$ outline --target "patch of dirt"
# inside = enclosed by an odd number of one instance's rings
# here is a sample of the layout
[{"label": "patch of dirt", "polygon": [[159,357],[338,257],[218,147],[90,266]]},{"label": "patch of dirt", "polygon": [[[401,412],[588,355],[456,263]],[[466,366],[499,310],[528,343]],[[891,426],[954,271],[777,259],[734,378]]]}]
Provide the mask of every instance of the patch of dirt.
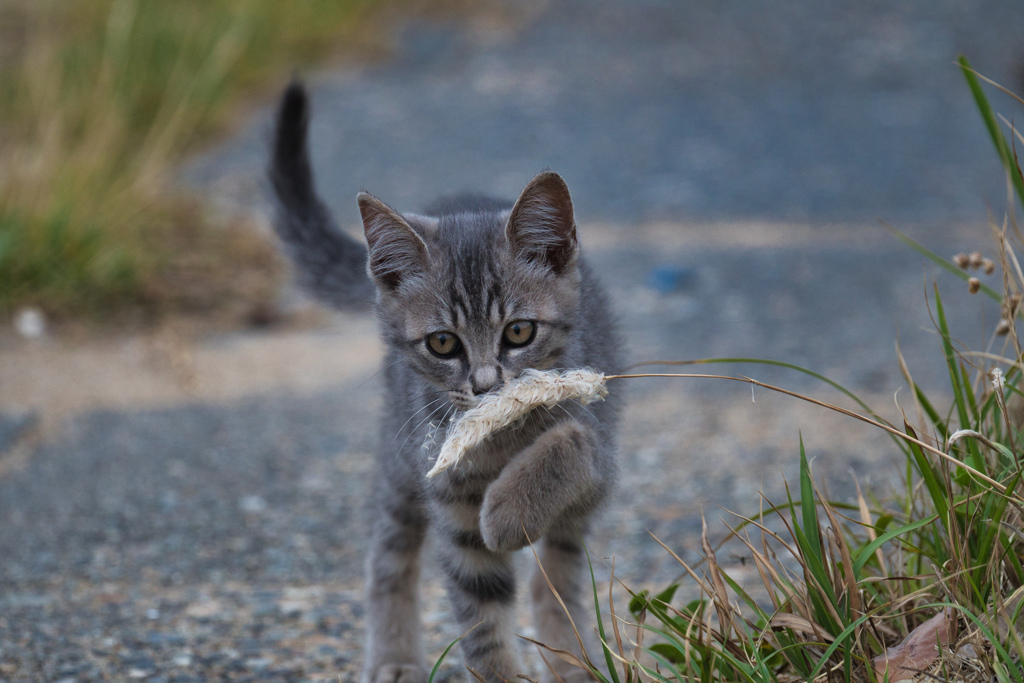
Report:
[{"label": "patch of dirt", "polygon": [[38,413],[45,431],[69,415],[86,410],[134,410],[198,402],[217,403],[271,392],[314,393],[365,376],[366,368],[379,365],[381,353],[374,320],[370,315],[351,315],[336,321],[323,312],[307,312],[304,319],[258,331],[244,330],[209,332],[198,319],[175,319],[155,329],[127,334],[108,332],[104,334],[73,333],[34,340],[21,339],[8,330],[0,336],[0,411]]}]

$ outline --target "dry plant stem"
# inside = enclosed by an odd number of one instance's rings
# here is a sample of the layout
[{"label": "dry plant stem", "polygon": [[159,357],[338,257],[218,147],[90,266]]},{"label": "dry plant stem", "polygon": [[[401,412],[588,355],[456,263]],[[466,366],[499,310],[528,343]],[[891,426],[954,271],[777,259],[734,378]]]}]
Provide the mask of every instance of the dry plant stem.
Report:
[{"label": "dry plant stem", "polygon": [[953,447],[959,441],[964,438],[972,438],[977,440],[989,448],[998,452],[999,448],[998,444],[992,441],[977,431],[969,429],[961,429],[951,434],[947,440],[947,450]]},{"label": "dry plant stem", "polygon": [[[857,493],[858,509],[861,524],[864,528],[870,541],[873,542],[878,538],[871,517],[867,502],[859,485],[859,481],[854,477],[854,481]],[[887,578],[885,558],[879,547],[875,554],[878,559],[883,578]]]},{"label": "dry plant stem", "polygon": [[[611,617],[615,620],[627,626],[636,626],[636,635],[635,639],[631,639],[627,632],[626,639],[627,643],[633,646],[633,653],[631,661],[624,658],[625,653],[620,642],[619,647],[620,655],[612,652],[610,654],[630,669],[640,670],[641,666],[639,660],[644,630],[643,626],[645,622],[647,610],[643,609],[639,615],[636,623],[629,622],[625,618],[619,617],[613,613]],[[613,576],[612,579],[617,583],[629,594],[634,595],[633,591],[618,577]],[[631,676],[627,676],[627,681],[631,680]]]},{"label": "dry plant stem", "polygon": [[[485,440],[489,434],[514,422],[540,405],[553,405],[565,400],[575,398],[585,405],[606,395],[605,382],[612,379],[661,378],[690,378],[717,379],[741,382],[793,397],[872,425],[944,459],[1006,495],[1006,487],[993,479],[924,441],[910,436],[890,425],[841,407],[747,377],[690,373],[646,373],[611,375],[606,376],[587,369],[580,369],[563,373],[528,371],[520,378],[511,382],[501,391],[485,395],[478,406],[466,412],[450,429],[435,464],[427,474],[428,479],[457,463],[465,451]],[[1020,496],[1011,498],[1017,504],[1024,504]]]},{"label": "dry plant stem", "polygon": [[[623,663],[623,678],[629,678],[629,673],[628,662],[623,658],[624,654],[621,635],[618,624],[618,619],[615,612],[614,601],[613,588],[616,579],[615,574],[615,557],[613,554],[611,564],[611,572],[608,591],[609,609],[613,631],[619,656],[617,658]],[[607,650],[609,654],[616,656],[616,653],[612,653],[606,642],[602,642],[602,646]]]},{"label": "dry plant stem", "polygon": [[730,628],[733,626],[728,603],[726,589],[719,570],[715,553],[709,541],[706,520],[702,511],[701,517],[702,525],[701,543],[703,551],[708,563],[708,570],[710,575],[711,585],[714,589],[712,597],[718,615],[720,628],[724,639],[728,639]]},{"label": "dry plant stem", "polygon": [[[1002,264],[1003,298],[1001,304],[1003,320],[1008,322],[1009,345],[1016,351],[1015,358],[1020,359],[1020,344],[1015,323],[1018,316],[1019,303],[1020,287],[1024,282],[1024,276],[1014,251],[1007,237],[1007,225],[1008,219],[1004,218],[1002,229],[997,228],[993,222],[992,227],[997,244],[1000,262]],[[1008,181],[1009,205],[1012,219],[1013,195],[1012,183]],[[1015,218],[1012,223],[1015,232],[1020,239],[1020,233]],[[1012,275],[1008,266],[1012,264],[1017,280]]]},{"label": "dry plant stem", "polygon": [[843,536],[835,533],[835,530],[841,528],[835,513],[830,505],[825,500],[821,499],[822,506],[829,519],[833,533],[833,539],[839,552],[842,565],[844,569],[845,581],[841,582],[837,577],[836,594],[840,593],[840,588],[844,588],[848,592],[851,608],[854,613],[863,613],[863,607],[855,576],[852,557],[848,546]]},{"label": "dry plant stem", "polygon": [[[921,425],[927,424],[924,411],[917,389],[917,385],[913,378],[902,352],[898,339],[895,346],[898,363],[902,374],[910,390],[910,394],[913,401],[917,416],[918,424]],[[904,420],[907,425],[906,412],[899,403],[898,392],[894,397],[894,401]]]},{"label": "dry plant stem", "polygon": [[979,79],[995,87],[1005,94],[1016,100],[1022,104],[1024,104],[1024,99],[1012,91],[993,80],[987,77],[971,67],[964,66],[961,68],[965,68],[974,74]]},{"label": "dry plant stem", "polygon": [[[1006,493],[1006,487],[998,482],[942,451],[918,439],[912,437],[891,426],[882,423],[850,410],[791,391],[750,378],[707,374],[655,373],[611,375],[605,377],[606,380],[617,379],[667,377],[716,379],[727,380],[746,383],[790,396],[853,418],[882,429],[908,442],[913,443],[933,454],[946,460],[967,472],[972,476],[992,486],[1002,493]],[[1024,499],[1014,496],[1013,501],[1024,505]]]},{"label": "dry plant stem", "polygon": [[519,635],[519,637],[548,650],[568,663],[584,669],[592,668],[587,652],[572,615],[565,604],[561,596],[549,578],[547,573],[542,564],[533,542],[524,525],[523,532],[527,539],[538,568],[548,587],[567,617],[586,664],[570,653],[564,651],[551,648],[523,635]]},{"label": "dry plant stem", "polygon": [[974,358],[988,360],[1003,364],[1009,368],[1013,368],[1024,371],[1024,365],[1019,360],[1015,360],[995,353],[979,351],[965,351],[961,354],[966,358]]},{"label": "dry plant stem", "polygon": [[[649,535],[679,563],[700,588],[702,595],[707,594],[714,602],[720,623],[718,631],[706,623],[699,627],[708,637],[710,646],[710,639],[714,639],[725,647],[730,647],[732,641],[726,637],[727,629],[732,622],[729,612],[728,602],[721,596],[726,596],[724,584],[720,584],[720,588],[716,587],[715,583],[710,583],[705,579],[699,576],[691,566],[681,559],[678,555],[656,536],[648,530]],[[687,615],[668,604],[668,609],[685,618]],[[738,656],[742,656],[743,652],[733,652]],[[722,606],[722,600],[726,601],[726,605]],[[702,535],[706,536],[706,524],[705,531]],[[694,623],[691,618],[690,625]],[[725,624],[721,623],[724,618]],[[719,588],[722,592],[718,593]]]}]

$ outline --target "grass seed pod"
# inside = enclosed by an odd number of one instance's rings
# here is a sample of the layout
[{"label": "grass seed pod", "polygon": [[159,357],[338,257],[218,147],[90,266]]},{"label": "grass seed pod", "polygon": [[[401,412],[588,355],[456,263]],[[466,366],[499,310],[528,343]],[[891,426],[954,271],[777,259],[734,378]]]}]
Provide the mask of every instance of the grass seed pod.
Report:
[{"label": "grass seed pod", "polygon": [[563,372],[551,371],[544,372],[528,369],[517,378],[508,382],[498,390],[484,395],[475,407],[467,411],[450,426],[436,461],[426,476],[430,478],[458,463],[467,450],[481,443],[492,433],[517,421],[539,406],[553,406],[565,400],[576,399],[584,405],[603,398],[607,395],[604,374],[587,369],[580,369]]}]

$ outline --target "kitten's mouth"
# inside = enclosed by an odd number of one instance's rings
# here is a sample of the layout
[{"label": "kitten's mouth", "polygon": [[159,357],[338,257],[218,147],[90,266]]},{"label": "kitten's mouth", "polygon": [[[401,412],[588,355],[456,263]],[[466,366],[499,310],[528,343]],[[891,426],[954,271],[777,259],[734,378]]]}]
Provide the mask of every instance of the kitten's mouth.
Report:
[{"label": "kitten's mouth", "polygon": [[449,393],[449,397],[452,403],[459,409],[464,411],[476,407],[480,401],[480,397],[469,395],[461,392],[451,391]]}]

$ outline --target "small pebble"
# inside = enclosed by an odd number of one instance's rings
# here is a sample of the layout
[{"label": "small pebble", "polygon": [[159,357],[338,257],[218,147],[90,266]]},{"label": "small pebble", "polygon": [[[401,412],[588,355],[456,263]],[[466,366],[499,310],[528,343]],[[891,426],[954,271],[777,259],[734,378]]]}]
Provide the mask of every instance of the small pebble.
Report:
[{"label": "small pebble", "polygon": [[249,670],[258,671],[268,668],[273,662],[269,658],[263,657],[253,658],[245,660],[245,665]]},{"label": "small pebble", "polygon": [[25,307],[16,312],[14,318],[14,326],[17,332],[23,337],[27,339],[38,339],[44,335],[46,328],[46,322],[44,313],[40,309],[33,307]]},{"label": "small pebble", "polygon": [[240,499],[239,506],[243,512],[252,513],[259,513],[264,512],[267,508],[267,503],[260,495],[247,495]]}]

